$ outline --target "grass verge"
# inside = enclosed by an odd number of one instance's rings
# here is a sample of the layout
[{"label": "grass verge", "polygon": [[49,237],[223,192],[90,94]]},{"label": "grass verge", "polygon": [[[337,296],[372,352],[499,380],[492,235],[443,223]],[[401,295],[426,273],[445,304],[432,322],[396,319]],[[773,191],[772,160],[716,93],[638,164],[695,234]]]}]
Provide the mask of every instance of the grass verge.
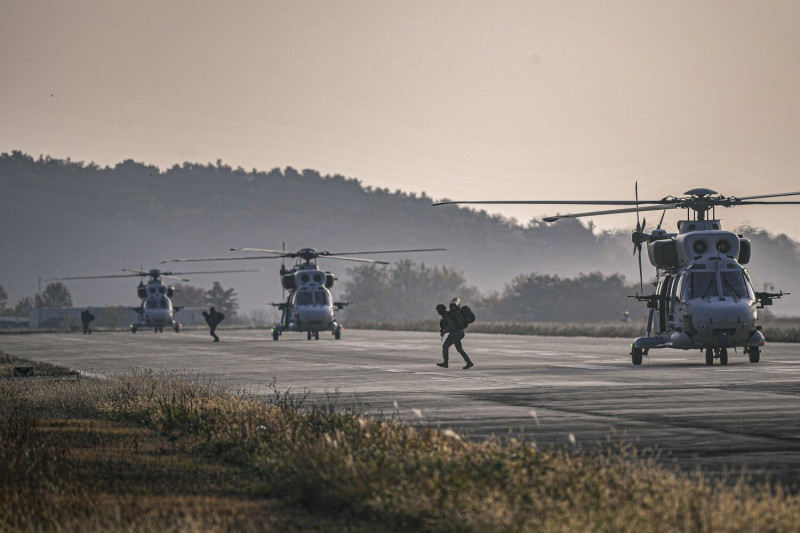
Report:
[{"label": "grass verge", "polygon": [[[267,399],[169,373],[140,372],[106,380],[78,379],[68,375],[0,378],[0,531],[477,531],[797,531],[800,527],[800,500],[778,488],[709,480],[665,470],[627,446],[594,455],[541,450],[520,440],[473,442],[452,431],[404,425],[395,420],[370,418],[355,408],[337,405],[335,396],[321,399],[274,390]],[[3,356],[0,367],[21,364],[11,356]]]}]

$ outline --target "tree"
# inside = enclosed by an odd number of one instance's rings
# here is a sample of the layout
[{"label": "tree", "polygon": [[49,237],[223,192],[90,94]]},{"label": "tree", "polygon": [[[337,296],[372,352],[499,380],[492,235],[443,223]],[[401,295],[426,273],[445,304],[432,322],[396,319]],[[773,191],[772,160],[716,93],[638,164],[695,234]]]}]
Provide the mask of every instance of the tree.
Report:
[{"label": "tree", "polygon": [[32,298],[28,296],[24,296],[15,304],[13,312],[15,316],[27,316],[32,308],[34,307],[34,302]]},{"label": "tree", "polygon": [[556,275],[534,273],[516,276],[506,287],[501,297],[494,296],[486,299],[481,307],[485,311],[487,319],[512,322],[545,321],[576,322],[618,319],[630,305],[628,295],[634,292],[634,288],[625,285],[624,277],[618,274],[604,276],[600,273],[581,274],[575,278],[562,278]]},{"label": "tree", "polygon": [[36,294],[36,307],[63,308],[73,307],[72,298],[70,293],[66,286],[60,282],[55,282],[47,285],[41,295]]},{"label": "tree", "polygon": [[0,287],[0,310],[4,309],[6,305],[6,303],[8,299],[8,295],[3,286],[1,284]]},{"label": "tree", "polygon": [[359,320],[367,320],[380,321],[381,314],[385,315],[385,307],[384,302],[391,298],[388,286],[388,276],[386,267],[371,264],[347,269],[350,279],[345,284],[344,299],[352,304],[347,310],[348,319]]},{"label": "tree", "polygon": [[206,303],[211,306],[230,317],[234,316],[238,309],[238,299],[234,289],[232,288],[224,290],[219,282],[214,282],[212,289],[206,291],[205,296]]},{"label": "tree", "polygon": [[391,269],[369,265],[356,267],[349,269],[350,279],[345,285],[347,299],[354,304],[348,311],[348,317],[357,320],[395,322],[412,321],[436,318],[435,307],[437,303],[448,303],[452,298],[457,296],[471,305],[478,296],[477,290],[467,285],[464,275],[458,270],[444,266],[430,268],[423,264],[419,265],[409,260],[400,260]]},{"label": "tree", "polygon": [[207,302],[207,292],[201,288],[191,285],[176,284],[174,287],[175,295],[173,299],[173,303],[178,306],[185,307],[205,307]]}]

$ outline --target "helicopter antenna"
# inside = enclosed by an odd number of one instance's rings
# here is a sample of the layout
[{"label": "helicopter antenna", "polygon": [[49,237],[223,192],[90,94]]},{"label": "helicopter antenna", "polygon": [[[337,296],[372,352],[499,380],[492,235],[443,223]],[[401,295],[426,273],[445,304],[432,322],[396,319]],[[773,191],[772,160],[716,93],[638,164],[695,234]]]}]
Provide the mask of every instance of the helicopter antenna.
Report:
[{"label": "helicopter antenna", "polygon": [[[282,302],[285,302],[285,289],[283,286],[283,282],[281,283],[282,289]],[[282,260],[281,270],[282,274],[285,269],[285,255],[282,259]],[[284,255],[285,253],[285,241],[283,241],[282,244],[282,251]]]},{"label": "helicopter antenna", "polygon": [[657,229],[661,229],[661,228],[664,218],[666,211],[666,209],[662,211],[662,215],[658,224]]}]

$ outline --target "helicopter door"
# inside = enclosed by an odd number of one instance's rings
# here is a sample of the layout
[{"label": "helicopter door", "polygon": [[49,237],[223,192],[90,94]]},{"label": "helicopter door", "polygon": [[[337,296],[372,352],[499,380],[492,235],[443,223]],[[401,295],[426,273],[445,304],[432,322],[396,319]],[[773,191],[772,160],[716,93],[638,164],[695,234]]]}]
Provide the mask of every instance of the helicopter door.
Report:
[{"label": "helicopter door", "polygon": [[682,274],[674,279],[672,289],[670,293],[671,298],[670,311],[674,318],[677,314],[678,321],[682,320],[681,316],[683,307],[682,308],[683,302],[681,296],[682,295],[685,278],[684,274]]},{"label": "helicopter door", "polygon": [[664,333],[667,329],[667,320],[669,311],[671,306],[669,301],[674,277],[667,275],[657,287],[658,299],[659,331]]}]

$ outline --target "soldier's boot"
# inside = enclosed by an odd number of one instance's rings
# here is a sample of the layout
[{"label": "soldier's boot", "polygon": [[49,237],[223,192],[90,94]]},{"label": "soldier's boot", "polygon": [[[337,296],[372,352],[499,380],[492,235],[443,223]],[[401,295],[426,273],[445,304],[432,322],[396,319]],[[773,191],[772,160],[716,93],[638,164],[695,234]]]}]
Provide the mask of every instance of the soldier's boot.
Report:
[{"label": "soldier's boot", "polygon": [[469,369],[474,366],[473,362],[468,358],[466,358],[466,365],[462,368],[465,370]]},{"label": "soldier's boot", "polygon": [[444,368],[448,368],[448,359],[445,357],[443,361],[443,362],[435,364],[438,366]]}]

